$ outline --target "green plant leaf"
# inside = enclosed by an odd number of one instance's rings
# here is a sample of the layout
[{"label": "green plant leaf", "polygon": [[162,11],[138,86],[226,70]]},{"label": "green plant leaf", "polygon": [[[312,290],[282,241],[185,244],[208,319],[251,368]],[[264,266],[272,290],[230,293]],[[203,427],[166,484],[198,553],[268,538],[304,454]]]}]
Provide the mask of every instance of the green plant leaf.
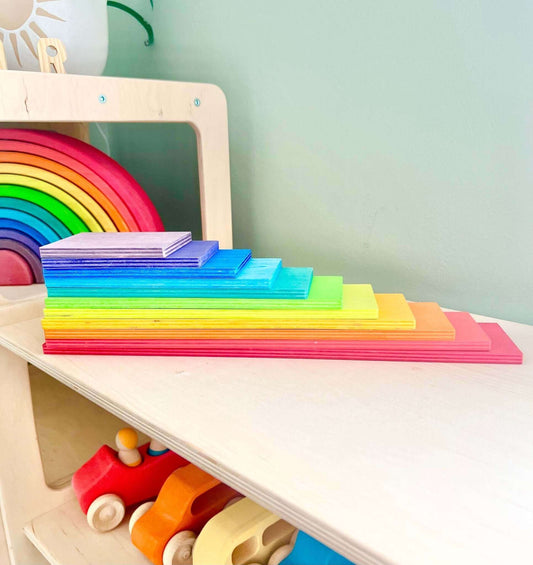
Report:
[{"label": "green plant leaf", "polygon": [[[154,34],[152,26],[137,12],[131,8],[120,2],[117,2],[113,0],[108,0],[107,6],[116,8],[121,10],[130,15],[140,23],[142,27],[146,30],[148,37],[149,38],[145,41],[145,45],[148,46],[152,45],[154,41]],[[153,9],[153,0],[150,0],[152,7]]]}]

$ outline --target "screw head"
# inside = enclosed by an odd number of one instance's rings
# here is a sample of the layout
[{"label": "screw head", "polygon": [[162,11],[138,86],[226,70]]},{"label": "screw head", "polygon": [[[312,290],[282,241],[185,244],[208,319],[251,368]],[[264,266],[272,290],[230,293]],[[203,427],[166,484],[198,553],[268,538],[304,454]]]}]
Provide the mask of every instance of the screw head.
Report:
[{"label": "screw head", "polygon": [[199,98],[195,98],[194,101],[194,105],[198,107],[199,106],[201,105],[201,100]]},{"label": "screw head", "polygon": [[107,98],[104,94],[100,94],[98,97],[98,99],[99,103],[103,104],[107,102]]}]

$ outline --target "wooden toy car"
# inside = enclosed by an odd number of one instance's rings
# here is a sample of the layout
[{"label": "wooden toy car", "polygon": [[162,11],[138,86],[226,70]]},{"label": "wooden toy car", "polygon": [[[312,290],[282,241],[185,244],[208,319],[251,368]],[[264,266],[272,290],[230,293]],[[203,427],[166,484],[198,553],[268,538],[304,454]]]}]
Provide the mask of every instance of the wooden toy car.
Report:
[{"label": "wooden toy car", "polygon": [[355,565],[350,561],[302,531],[298,531],[291,543],[281,547],[273,553],[267,565],[314,565],[318,563],[322,565]]},{"label": "wooden toy car", "polygon": [[265,565],[270,557],[279,547],[289,544],[292,536],[296,532],[295,528],[271,512],[263,508],[248,498],[244,498],[225,509],[210,520],[199,535],[193,550],[193,565],[228,565],[253,564]]},{"label": "wooden toy car", "polygon": [[[101,532],[112,530],[120,524],[124,516],[126,507],[145,501],[156,496],[164,482],[174,470],[188,464],[187,460],[168,450],[154,455],[150,455],[150,444],[148,443],[136,449],[128,449],[128,451],[136,451],[140,456],[141,463],[132,466],[123,462],[119,457],[120,453],[105,445],[73,475],[72,485],[82,510],[86,514],[89,525],[94,529]],[[129,429],[128,437],[136,437],[136,433]]]},{"label": "wooden toy car", "polygon": [[192,549],[198,533],[211,518],[230,504],[239,495],[236,491],[197,467],[190,464],[176,470],[166,480],[155,502],[148,502],[137,508],[130,518],[130,531],[133,544],[154,564],[162,565],[192,564]]}]

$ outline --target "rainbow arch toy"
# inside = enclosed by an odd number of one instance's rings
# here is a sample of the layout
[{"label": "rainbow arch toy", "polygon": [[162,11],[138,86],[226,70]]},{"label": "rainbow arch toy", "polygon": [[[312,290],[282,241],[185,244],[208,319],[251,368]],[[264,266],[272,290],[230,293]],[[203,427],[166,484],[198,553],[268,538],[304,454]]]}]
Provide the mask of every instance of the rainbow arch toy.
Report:
[{"label": "rainbow arch toy", "polygon": [[0,129],[0,285],[19,285],[43,282],[39,251],[40,246],[74,234],[86,231],[160,231],[164,229],[160,217],[146,193],[130,174],[113,159],[87,143],[55,132],[14,129]]}]

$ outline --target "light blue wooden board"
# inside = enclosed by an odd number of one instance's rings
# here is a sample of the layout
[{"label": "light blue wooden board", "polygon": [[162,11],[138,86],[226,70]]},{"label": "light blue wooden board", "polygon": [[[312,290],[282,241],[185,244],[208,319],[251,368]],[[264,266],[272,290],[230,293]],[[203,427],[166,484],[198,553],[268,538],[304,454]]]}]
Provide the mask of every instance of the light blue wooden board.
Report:
[{"label": "light blue wooden board", "polygon": [[271,298],[288,299],[304,299],[308,296],[313,274],[313,268],[281,268],[271,288],[259,288],[253,286],[230,289],[226,288],[216,290],[208,287],[200,288],[180,288],[176,286],[177,280],[172,281],[173,286],[161,287],[156,287],[152,285],[147,285],[139,287],[126,287],[117,284],[107,287],[78,287],[74,286],[48,287],[48,297],[65,297],[74,296],[89,297],[93,296],[104,297],[157,297],[224,298],[250,298],[267,299]]}]

